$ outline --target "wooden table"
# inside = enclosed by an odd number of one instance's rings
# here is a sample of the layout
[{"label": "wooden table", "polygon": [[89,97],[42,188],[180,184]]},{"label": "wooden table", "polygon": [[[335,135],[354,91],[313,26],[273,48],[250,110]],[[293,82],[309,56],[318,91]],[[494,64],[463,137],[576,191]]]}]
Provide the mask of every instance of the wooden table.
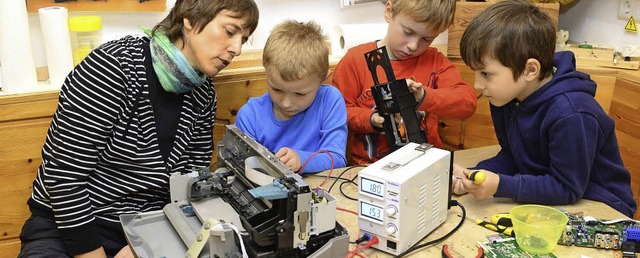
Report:
[{"label": "wooden table", "polygon": [[[421,249],[412,253],[406,257],[441,257],[441,249],[444,244],[448,244],[450,253],[455,257],[475,257],[478,248],[476,244],[480,242],[487,242],[487,236],[497,234],[492,231],[479,226],[466,219],[463,226],[455,233],[443,241],[429,247]],[[491,198],[479,201],[468,195],[453,197],[465,207],[468,218],[477,218],[489,221],[490,215],[501,212],[507,212],[518,203],[510,199],[500,198]],[[587,215],[603,219],[618,219],[627,217],[603,203],[589,200],[581,200],[572,205],[556,206],[571,212],[582,212]],[[454,162],[463,166],[475,166],[477,162],[495,155],[500,150],[498,145],[457,151],[454,154]],[[593,248],[558,245],[552,253],[558,257],[613,257],[617,253],[620,258],[620,252]],[[459,207],[452,207],[448,212],[447,221],[426,237],[422,242],[428,241],[439,238],[449,232],[459,223],[462,212]],[[358,215],[343,211],[338,211],[337,218],[340,224],[346,227],[350,236],[350,242],[358,238]],[[347,209],[358,213],[357,202],[345,198],[338,189],[338,182],[331,191],[332,196],[337,199],[339,208]],[[374,249],[369,249],[361,252],[366,257],[392,257],[391,255]],[[357,187],[351,184],[343,187],[343,191],[350,196],[357,198]],[[317,186],[324,178],[308,176],[304,179],[313,187]],[[361,168],[352,168],[341,177],[346,178],[353,178]],[[333,179],[329,179],[324,185],[325,190],[333,183]],[[333,176],[339,175],[344,169],[332,171]],[[353,250],[355,246],[351,245],[349,250]]]}]

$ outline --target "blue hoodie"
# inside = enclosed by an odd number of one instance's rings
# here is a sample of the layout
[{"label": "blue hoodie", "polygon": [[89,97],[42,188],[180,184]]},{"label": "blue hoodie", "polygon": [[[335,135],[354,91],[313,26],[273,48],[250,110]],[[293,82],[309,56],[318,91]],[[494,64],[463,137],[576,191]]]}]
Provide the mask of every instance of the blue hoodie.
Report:
[{"label": "blue hoodie", "polygon": [[552,79],[522,102],[515,100],[501,107],[490,106],[491,113],[498,141],[502,149],[495,157],[480,162],[476,167],[500,174],[500,181],[495,197],[508,197],[520,202],[553,205],[571,204],[582,198],[600,201],[628,216],[632,217],[637,208],[630,185],[630,174],[624,166],[621,158],[615,133],[614,122],[594,99],[596,85],[589,75],[575,70],[575,59],[572,52],[560,52],[555,54],[554,65],[557,69]]}]

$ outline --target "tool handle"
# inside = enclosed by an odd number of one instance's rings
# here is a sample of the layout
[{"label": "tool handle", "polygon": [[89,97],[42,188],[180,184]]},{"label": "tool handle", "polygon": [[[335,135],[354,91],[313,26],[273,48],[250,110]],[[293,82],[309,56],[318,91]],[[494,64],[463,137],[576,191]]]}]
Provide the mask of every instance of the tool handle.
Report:
[{"label": "tool handle", "polygon": [[511,227],[513,226],[511,218],[511,215],[508,213],[499,213],[492,215],[490,219],[490,222],[494,224],[499,225],[506,227]]},{"label": "tool handle", "polygon": [[486,179],[486,175],[483,171],[477,170],[475,171],[474,171],[468,175],[468,179],[474,182],[474,184],[482,184]]},{"label": "tool handle", "polygon": [[475,221],[476,224],[484,227],[488,229],[496,232],[505,234],[510,236],[515,237],[515,233],[514,233],[512,228],[510,227],[506,227],[488,222],[483,220],[477,219]]}]

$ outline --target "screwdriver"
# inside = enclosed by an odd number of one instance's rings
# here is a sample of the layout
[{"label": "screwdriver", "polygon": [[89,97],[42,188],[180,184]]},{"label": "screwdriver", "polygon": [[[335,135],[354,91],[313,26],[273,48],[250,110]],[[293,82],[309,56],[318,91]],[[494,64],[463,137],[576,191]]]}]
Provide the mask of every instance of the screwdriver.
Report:
[{"label": "screwdriver", "polygon": [[482,184],[486,179],[486,175],[483,171],[477,170],[475,171],[474,171],[468,175],[468,179],[474,182],[474,184]]},{"label": "screwdriver", "polygon": [[510,213],[498,213],[493,215],[492,215],[490,219],[490,222],[494,224],[507,227],[511,227],[513,226]]},{"label": "screwdriver", "polygon": [[515,237],[515,233],[511,227],[506,227],[488,222],[480,219],[477,219],[473,220],[475,224],[482,226],[490,230],[508,235],[512,237]]}]

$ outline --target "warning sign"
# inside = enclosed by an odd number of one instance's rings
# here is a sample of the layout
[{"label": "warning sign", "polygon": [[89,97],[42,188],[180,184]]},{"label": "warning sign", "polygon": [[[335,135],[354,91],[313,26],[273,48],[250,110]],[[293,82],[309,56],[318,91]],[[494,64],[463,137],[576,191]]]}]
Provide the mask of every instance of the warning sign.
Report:
[{"label": "warning sign", "polygon": [[625,30],[631,32],[637,32],[637,27],[634,19],[632,15],[625,27]]}]

